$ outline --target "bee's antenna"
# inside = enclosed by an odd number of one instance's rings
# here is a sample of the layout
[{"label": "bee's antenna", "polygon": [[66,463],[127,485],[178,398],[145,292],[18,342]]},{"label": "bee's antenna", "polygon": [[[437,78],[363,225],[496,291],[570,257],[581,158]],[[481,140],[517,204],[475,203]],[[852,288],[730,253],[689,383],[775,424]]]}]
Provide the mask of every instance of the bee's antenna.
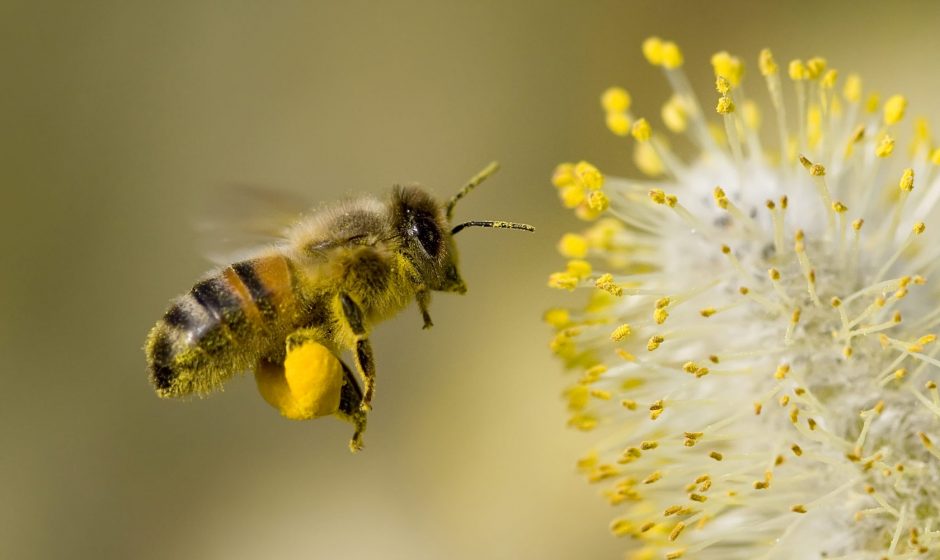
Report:
[{"label": "bee's antenna", "polygon": [[514,229],[534,232],[535,228],[531,225],[513,222],[488,220],[486,221],[470,221],[457,225],[452,229],[451,234],[453,235],[467,227],[484,227],[506,229]]},{"label": "bee's antenna", "polygon": [[448,202],[446,206],[446,217],[449,222],[451,220],[456,203],[465,196],[477,186],[490,176],[494,174],[499,168],[499,163],[494,161],[489,164],[481,171],[469,180],[466,185],[461,188]]}]

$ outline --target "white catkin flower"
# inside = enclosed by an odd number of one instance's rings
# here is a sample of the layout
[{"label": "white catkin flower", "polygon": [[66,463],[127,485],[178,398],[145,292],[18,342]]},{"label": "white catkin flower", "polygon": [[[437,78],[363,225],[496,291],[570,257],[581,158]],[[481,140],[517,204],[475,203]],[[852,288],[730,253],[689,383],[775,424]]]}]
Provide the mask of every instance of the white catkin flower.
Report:
[{"label": "white catkin flower", "polygon": [[572,426],[596,436],[594,447],[577,465],[617,511],[610,530],[625,539],[629,558],[762,559],[871,559],[940,558],[940,363],[934,330],[940,325],[940,293],[932,280],[940,269],[939,154],[924,123],[917,121],[910,148],[894,145],[907,103],[902,96],[863,99],[860,79],[851,75],[842,83],[822,58],[790,62],[787,92],[771,52],[761,52],[758,67],[770,93],[774,150],[762,146],[757,106],[745,96],[742,62],[725,52],[713,56],[717,94],[705,112],[682,73],[682,53],[675,44],[652,38],[642,45],[647,60],[662,68],[675,93],[661,112],[669,131],[688,136],[699,154],[687,163],[671,151],[663,134],[630,112],[630,95],[613,87],[601,98],[608,126],[618,136],[633,136],[635,161],[650,180],[605,177],[590,163],[560,164],[552,179],[564,204],[590,223],[583,232],[564,235],[558,248],[569,264],[549,279],[551,287],[589,292],[584,306],[549,310],[544,318],[556,331],[550,348],[580,378],[566,391]]}]

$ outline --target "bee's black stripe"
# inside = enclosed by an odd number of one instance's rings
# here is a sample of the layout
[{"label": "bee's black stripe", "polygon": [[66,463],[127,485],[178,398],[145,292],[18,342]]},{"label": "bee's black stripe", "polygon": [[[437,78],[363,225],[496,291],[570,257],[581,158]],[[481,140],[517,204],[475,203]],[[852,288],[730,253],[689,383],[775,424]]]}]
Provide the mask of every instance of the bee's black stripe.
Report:
[{"label": "bee's black stripe", "polygon": [[183,306],[181,302],[177,302],[168,310],[164,316],[164,321],[171,326],[186,331],[199,326],[199,319],[193,316],[191,310]]},{"label": "bee's black stripe", "polygon": [[212,278],[200,282],[194,286],[191,292],[195,299],[216,322],[221,322],[224,316],[240,311],[239,301],[236,294],[233,294],[229,287],[220,278]]},{"label": "bee's black stripe", "polygon": [[274,316],[274,308],[270,301],[271,293],[257,273],[254,266],[253,261],[243,261],[230,265],[247,289],[250,295],[252,300],[258,308],[263,317],[270,318]]}]

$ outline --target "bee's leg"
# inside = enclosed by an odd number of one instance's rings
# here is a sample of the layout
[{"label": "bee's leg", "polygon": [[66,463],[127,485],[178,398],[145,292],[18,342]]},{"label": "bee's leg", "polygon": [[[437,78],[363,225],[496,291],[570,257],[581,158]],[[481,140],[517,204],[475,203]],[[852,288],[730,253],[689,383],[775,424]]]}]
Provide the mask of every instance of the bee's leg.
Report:
[{"label": "bee's leg", "polygon": [[356,337],[355,353],[357,368],[362,376],[364,383],[364,394],[360,406],[360,410],[367,411],[371,409],[371,401],[374,393],[375,375],[375,365],[371,345],[367,337],[361,309],[348,294],[342,293],[340,297],[344,316],[351,330]]},{"label": "bee's leg", "polygon": [[354,452],[360,451],[363,446],[362,436],[366,428],[368,414],[360,409],[363,395],[354,375],[345,363],[342,363],[344,374],[344,383],[342,387],[339,407],[336,416],[353,424],[355,431],[349,444],[350,450]]},{"label": "bee's leg", "polygon": [[429,329],[434,325],[429,314],[429,309],[431,294],[429,290],[422,288],[417,291],[416,296],[417,303],[422,314],[424,323],[423,326],[424,329]]}]

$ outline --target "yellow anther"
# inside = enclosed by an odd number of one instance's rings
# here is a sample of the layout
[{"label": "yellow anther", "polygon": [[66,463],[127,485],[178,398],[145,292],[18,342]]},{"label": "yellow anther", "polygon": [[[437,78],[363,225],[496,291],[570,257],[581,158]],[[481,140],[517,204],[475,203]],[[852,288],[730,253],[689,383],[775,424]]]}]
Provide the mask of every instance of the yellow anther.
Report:
[{"label": "yellow anther", "polygon": [[829,69],[831,70],[826,71],[821,80],[821,85],[825,88],[830,89],[834,88],[838,78],[838,71],[834,69]]},{"label": "yellow anther", "polygon": [[615,296],[622,296],[623,292],[622,288],[614,282],[613,277],[610,273],[605,273],[598,278],[595,282],[595,286],[600,289]]},{"label": "yellow anther", "polygon": [[663,190],[657,189],[651,189],[648,194],[650,199],[657,204],[664,205],[668,205],[673,208],[676,205],[677,201],[676,197],[672,195],[666,195]]},{"label": "yellow anther", "polygon": [[866,100],[865,105],[865,111],[871,114],[873,114],[877,112],[880,102],[880,95],[877,93],[871,93]]},{"label": "yellow anther", "polygon": [[885,125],[893,125],[903,119],[907,105],[907,101],[905,97],[901,95],[893,95],[885,101],[883,109],[883,116]]},{"label": "yellow anther", "polygon": [[707,307],[709,308],[704,308],[699,311],[700,315],[706,318],[710,317],[716,313],[718,313],[716,309],[712,307]]},{"label": "yellow anther", "polygon": [[914,181],[914,173],[912,168],[906,168],[903,173],[899,183],[899,187],[902,191],[909,192],[913,191]]},{"label": "yellow anther", "polygon": [[634,528],[633,524],[627,520],[623,519],[616,519],[611,522],[609,529],[614,536],[625,536],[631,534]]},{"label": "yellow anther", "polygon": [[805,506],[801,504],[798,504],[791,507],[791,511],[795,513],[798,513],[803,514],[807,512],[807,510]]},{"label": "yellow anther", "polygon": [[703,503],[707,501],[707,496],[700,494],[693,493],[689,495],[690,500],[697,502],[702,503]]},{"label": "yellow anther", "polygon": [[685,528],[685,523],[681,522],[678,522],[670,533],[668,537],[670,541],[675,541],[679,536]]},{"label": "yellow anther", "polygon": [[934,445],[933,444],[931,440],[927,435],[927,434],[923,432],[919,432],[918,435],[922,443],[925,447],[930,448]]},{"label": "yellow anther", "polygon": [[672,551],[664,555],[665,560],[676,560],[681,559],[685,552],[685,549],[681,549]]},{"label": "yellow anther", "polygon": [[578,286],[578,278],[565,272],[557,272],[549,275],[548,286],[554,288],[572,291]]},{"label": "yellow anther", "polygon": [[657,177],[663,174],[665,170],[665,165],[652,145],[647,142],[638,142],[633,144],[633,162],[641,172],[650,177]]},{"label": "yellow anther", "polygon": [[596,190],[602,188],[604,181],[604,176],[595,166],[586,161],[581,161],[574,165],[574,173],[578,180],[589,190]]},{"label": "yellow anther", "polygon": [[726,95],[730,92],[731,84],[727,78],[719,74],[716,78],[716,91],[722,95]]},{"label": "yellow anther", "polygon": [[716,186],[713,192],[713,197],[719,207],[723,209],[726,209],[728,205],[728,200],[726,194],[720,186]]},{"label": "yellow anther", "polygon": [[625,323],[617,327],[610,335],[610,339],[615,342],[621,341],[632,333],[632,329],[630,325]]},{"label": "yellow anther", "polygon": [[789,372],[790,368],[789,364],[781,364],[776,370],[774,374],[774,378],[780,380],[785,378]]},{"label": "yellow anther", "polygon": [[559,328],[564,328],[570,324],[570,314],[568,310],[560,308],[553,308],[546,311],[543,316],[543,320],[552,327]]},{"label": "yellow anther", "polygon": [[636,140],[641,142],[645,142],[649,140],[652,134],[652,129],[648,122],[645,118],[641,118],[633,123],[631,133]]},{"label": "yellow anther", "polygon": [[790,61],[788,68],[789,77],[795,81],[805,80],[809,78],[809,73],[806,67],[801,60],[795,59]]},{"label": "yellow anther", "polygon": [[841,306],[842,305],[842,301],[840,298],[836,297],[832,297],[830,301],[830,303],[833,308],[837,308]]},{"label": "yellow anther", "polygon": [[643,450],[651,450],[656,449],[659,445],[657,441],[642,441],[640,447]]},{"label": "yellow anther", "polygon": [[891,155],[895,146],[895,142],[893,138],[889,135],[885,134],[880,141],[875,151],[876,155],[883,158]]},{"label": "yellow anther", "polygon": [[584,187],[579,184],[571,184],[560,189],[559,194],[563,205],[567,208],[574,208],[581,204],[586,199],[586,193]]},{"label": "yellow anther", "polygon": [[609,199],[603,191],[597,190],[589,193],[588,198],[588,207],[597,212],[602,212],[609,207]]},{"label": "yellow anther", "polygon": [[791,317],[791,323],[795,324],[799,323],[801,316],[801,309],[797,308],[792,312]]},{"label": "yellow anther", "polygon": [[668,517],[677,514],[683,510],[683,506],[679,505],[671,505],[666,508],[663,513],[663,517]]},{"label": "yellow anther", "polygon": [[588,251],[589,245],[587,239],[582,235],[571,233],[565,233],[562,237],[557,246],[559,253],[566,258],[582,258],[586,256]]},{"label": "yellow anther", "polygon": [[731,98],[727,96],[721,96],[718,101],[716,108],[717,113],[725,115],[734,112],[735,108],[734,104]]},{"label": "yellow anther", "polygon": [[625,399],[621,401],[621,405],[625,408],[632,411],[632,410],[636,410],[638,405],[637,404],[635,400]]},{"label": "yellow anther", "polygon": [[709,457],[717,461],[722,461],[723,459],[723,454],[719,452],[715,451],[713,451],[709,453]]},{"label": "yellow anther", "polygon": [[559,188],[575,185],[576,179],[574,172],[574,165],[570,163],[561,163],[555,169],[552,178],[553,185]]},{"label": "yellow anther", "polygon": [[940,148],[935,148],[930,154],[930,160],[932,164],[936,165],[940,165]]},{"label": "yellow anther", "polygon": [[781,407],[784,407],[788,405],[790,401],[790,399],[789,395],[784,395],[779,398],[778,402]]},{"label": "yellow anther", "polygon": [[627,114],[622,112],[607,112],[605,118],[605,124],[610,131],[616,135],[624,137],[630,134],[631,124]]},{"label": "yellow anther", "polygon": [[762,411],[763,405],[759,402],[754,402],[753,405],[754,414],[756,415],[760,415]]},{"label": "yellow anther", "polygon": [[848,102],[855,103],[861,101],[862,89],[862,85],[860,77],[856,74],[850,74],[846,80],[843,89],[843,95]]},{"label": "yellow anther", "polygon": [[814,164],[804,156],[800,154],[799,159],[800,163],[809,171],[812,176],[825,176],[826,169],[823,165],[819,164]]},{"label": "yellow anther", "polygon": [[596,398],[600,400],[611,400],[611,394],[609,391],[597,389],[592,389],[590,393],[592,397]]},{"label": "yellow anther", "polygon": [[648,340],[647,347],[647,351],[653,351],[657,349],[661,344],[665,340],[663,336],[659,335],[654,335]]},{"label": "yellow anther", "polygon": [[772,268],[768,270],[768,275],[772,281],[779,281],[781,277],[780,271],[775,268]]},{"label": "yellow anther", "polygon": [[805,66],[808,79],[816,79],[820,78],[827,68],[827,61],[820,57],[813,57],[807,61]]},{"label": "yellow anther", "polygon": [[843,202],[838,201],[834,201],[832,204],[832,209],[836,212],[840,214],[841,214],[845,213],[848,209],[849,208],[842,203]]},{"label": "yellow anther", "polygon": [[793,444],[791,447],[792,452],[797,456],[801,456],[803,452],[801,447],[797,444]]},{"label": "yellow anther", "polygon": [[686,130],[688,122],[688,115],[686,109],[679,96],[673,95],[668,102],[663,105],[661,112],[661,117],[664,123],[669,130],[675,133],[681,133]]},{"label": "yellow anther", "polygon": [[711,58],[711,62],[715,75],[726,78],[731,86],[738,86],[743,76],[743,65],[739,59],[725,51],[722,51],[714,54]]},{"label": "yellow anther", "polygon": [[665,322],[669,315],[668,311],[665,309],[655,309],[653,315],[654,321],[660,325]]},{"label": "yellow anther", "polygon": [[864,223],[864,220],[859,218],[860,219],[853,220],[852,225],[853,229],[857,232],[861,229]]},{"label": "yellow anther", "polygon": [[850,138],[850,142],[854,144],[860,142],[864,138],[865,134],[865,125],[858,125],[854,130]]},{"label": "yellow anther", "polygon": [[759,57],[759,68],[762,75],[767,76],[773,75],[778,73],[778,66],[774,58],[770,49],[765,48],[761,50]]},{"label": "yellow anther", "polygon": [[592,272],[592,265],[586,261],[579,259],[573,259],[568,261],[565,272],[581,280],[588,278]]},{"label": "yellow anther", "polygon": [[625,361],[632,362],[636,361],[636,357],[632,354],[622,349],[617,348],[615,352],[619,357]]},{"label": "yellow anther", "polygon": [[663,64],[663,41],[658,37],[653,36],[646,39],[642,45],[642,51],[644,56],[649,63],[655,66],[659,66]]},{"label": "yellow anther", "polygon": [[919,235],[923,233],[925,233],[924,232],[926,228],[925,224],[922,222],[917,222],[912,229],[912,231],[915,235]]},{"label": "yellow anther", "polygon": [[601,97],[601,104],[604,110],[609,113],[612,112],[623,113],[629,110],[632,102],[632,99],[628,91],[620,87],[610,87],[604,91]]},{"label": "yellow anther", "polygon": [[745,125],[752,130],[756,130],[760,128],[761,120],[761,116],[757,105],[754,101],[747,99],[742,106],[742,114]]},{"label": "yellow anther", "polygon": [[644,484],[651,484],[656,482],[662,479],[663,474],[659,471],[655,471],[645,479],[643,481]]},{"label": "yellow anther", "polygon": [[678,46],[674,42],[669,41],[662,43],[662,65],[668,69],[673,69],[681,67],[684,61],[682,53]]}]

